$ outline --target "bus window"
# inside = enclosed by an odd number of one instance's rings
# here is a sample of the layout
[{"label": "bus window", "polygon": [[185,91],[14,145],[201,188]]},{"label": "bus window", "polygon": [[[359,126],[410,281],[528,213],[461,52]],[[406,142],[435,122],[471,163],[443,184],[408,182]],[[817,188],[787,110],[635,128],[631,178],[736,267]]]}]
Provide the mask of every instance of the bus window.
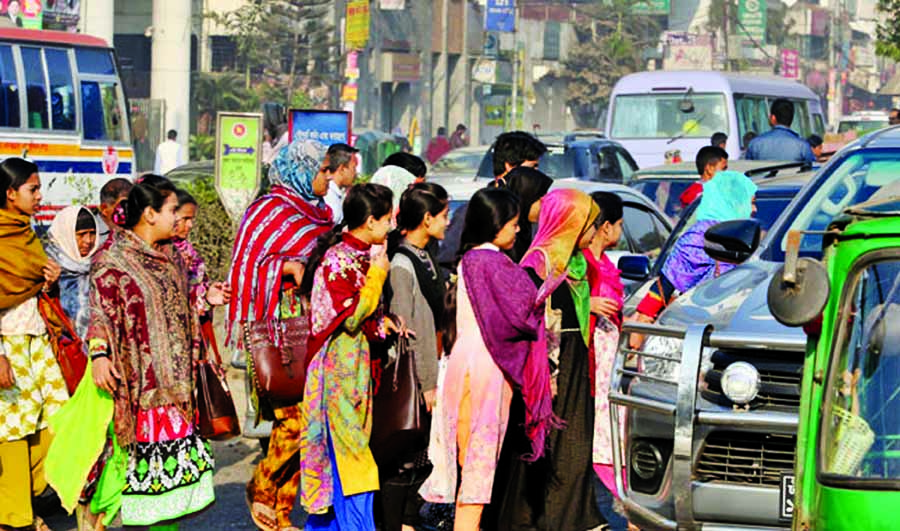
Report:
[{"label": "bus window", "polygon": [[82,109],[84,127],[84,140],[127,141],[120,101],[120,90],[117,83],[110,81],[81,81]]},{"label": "bus window", "polygon": [[748,132],[753,132],[758,135],[763,133],[769,130],[769,124],[767,107],[765,99],[761,97],[754,97],[742,95],[735,95],[735,105],[738,118],[739,141],[742,148],[747,148],[743,143],[743,139]]},{"label": "bus window", "polygon": [[45,56],[50,86],[50,97],[51,121],[53,130],[74,131],[76,127],[76,115],[75,92],[68,51],[56,49],[45,49]]},{"label": "bus window", "polygon": [[27,112],[27,127],[33,129],[49,129],[49,123],[47,93],[44,64],[42,54],[39,48],[22,47],[21,49],[26,88]]},{"label": "bus window", "polygon": [[115,75],[116,73],[110,50],[96,49],[76,48],[76,58],[78,69],[80,73],[101,75]]},{"label": "bus window", "polygon": [[12,127],[17,128],[21,127],[20,107],[19,98],[19,90],[14,60],[11,46],[7,45],[0,45],[0,127]]}]

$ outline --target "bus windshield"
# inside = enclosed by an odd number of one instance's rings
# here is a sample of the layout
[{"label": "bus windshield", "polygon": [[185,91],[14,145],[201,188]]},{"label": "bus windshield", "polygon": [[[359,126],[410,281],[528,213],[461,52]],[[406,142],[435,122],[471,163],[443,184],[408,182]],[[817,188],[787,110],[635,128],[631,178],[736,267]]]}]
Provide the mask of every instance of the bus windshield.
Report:
[{"label": "bus windshield", "polygon": [[[618,95],[613,102],[613,113],[610,137],[620,139],[654,138],[665,139],[676,137],[709,139],[714,132],[728,132],[728,110],[724,94],[671,93],[671,94]],[[686,107],[692,107],[688,112],[684,112]]]}]

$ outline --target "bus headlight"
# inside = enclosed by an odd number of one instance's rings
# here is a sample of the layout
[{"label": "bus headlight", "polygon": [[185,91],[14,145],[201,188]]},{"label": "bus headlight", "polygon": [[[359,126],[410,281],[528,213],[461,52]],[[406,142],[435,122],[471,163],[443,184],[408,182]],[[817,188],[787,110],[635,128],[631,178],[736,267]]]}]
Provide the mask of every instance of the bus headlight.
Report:
[{"label": "bus headlight", "polygon": [[760,387],[760,375],[756,368],[750,363],[740,361],[731,364],[726,368],[721,377],[721,384],[723,393],[734,403],[740,405],[746,405],[756,398]]}]

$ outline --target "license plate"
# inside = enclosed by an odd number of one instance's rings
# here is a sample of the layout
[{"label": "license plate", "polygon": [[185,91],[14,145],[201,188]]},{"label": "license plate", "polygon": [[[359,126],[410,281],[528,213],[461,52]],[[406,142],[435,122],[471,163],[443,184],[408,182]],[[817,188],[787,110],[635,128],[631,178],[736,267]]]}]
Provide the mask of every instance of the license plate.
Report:
[{"label": "license plate", "polygon": [[794,511],[795,477],[793,474],[784,474],[781,476],[780,487],[780,510],[779,515],[781,520],[788,521],[792,519]]}]

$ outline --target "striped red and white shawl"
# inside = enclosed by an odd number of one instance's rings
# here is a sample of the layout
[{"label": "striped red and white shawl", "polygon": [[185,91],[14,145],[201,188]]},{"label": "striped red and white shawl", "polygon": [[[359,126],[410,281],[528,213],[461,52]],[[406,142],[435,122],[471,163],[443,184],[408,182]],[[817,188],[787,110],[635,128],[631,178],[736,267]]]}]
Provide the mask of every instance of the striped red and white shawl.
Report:
[{"label": "striped red and white shawl", "polygon": [[324,205],[320,207],[312,204],[291,189],[280,185],[275,185],[268,194],[256,200],[245,212],[233,249],[231,269],[229,273],[232,295],[227,317],[228,343],[231,344],[235,325],[242,322],[277,321],[282,283],[282,267],[285,261],[306,262],[316,247],[318,237],[331,229],[333,225],[331,208]]}]

